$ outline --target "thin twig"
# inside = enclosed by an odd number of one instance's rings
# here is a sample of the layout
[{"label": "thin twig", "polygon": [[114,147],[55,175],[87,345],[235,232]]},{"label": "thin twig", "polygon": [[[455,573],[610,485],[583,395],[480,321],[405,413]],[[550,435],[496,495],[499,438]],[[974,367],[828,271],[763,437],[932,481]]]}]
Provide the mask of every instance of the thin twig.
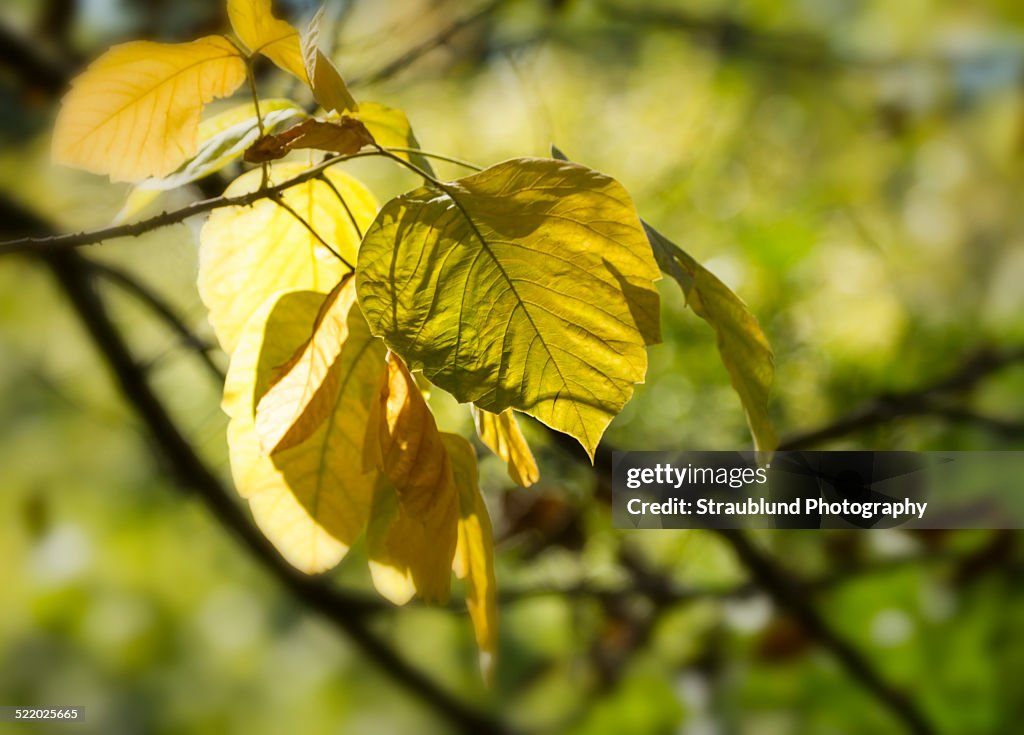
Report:
[{"label": "thin twig", "polygon": [[184,345],[191,349],[206,367],[215,380],[223,382],[226,374],[212,358],[214,347],[194,333],[191,329],[167,302],[154,291],[131,274],[113,265],[82,258],[83,264],[97,274],[113,283],[135,298],[152,312],[174,332],[180,337]]},{"label": "thin twig", "polygon": [[797,450],[816,446],[870,428],[888,423],[902,417],[932,415],[952,421],[976,423],[995,432],[1012,435],[1024,430],[1020,422],[987,416],[942,402],[950,397],[966,392],[991,375],[1013,365],[1024,363],[1024,346],[999,350],[981,349],[950,374],[935,382],[913,390],[899,393],[886,393],[872,399],[860,407],[819,427],[797,433],[783,439],[778,448],[782,450]]},{"label": "thin twig", "polygon": [[271,198],[289,189],[314,179],[323,171],[341,162],[358,158],[381,155],[379,151],[375,149],[331,157],[291,178],[268,188],[233,197],[215,197],[198,201],[176,210],[162,213],[138,222],[113,226],[90,231],[56,235],[23,237],[0,243],[0,256],[17,253],[47,253],[100,243],[109,240],[127,237],[137,237],[159,228],[182,222],[194,216],[225,207],[240,206],[249,206],[261,200]]},{"label": "thin twig", "polygon": [[317,232],[313,226],[292,207],[284,201],[283,197],[274,197],[273,201],[287,212],[294,218],[303,225],[305,229],[342,263],[351,270],[355,270],[354,266]]},{"label": "thin twig", "polygon": [[348,82],[350,87],[376,83],[388,79],[411,65],[430,52],[444,45],[460,31],[481,21],[494,12],[502,5],[504,0],[493,0],[475,12],[455,21],[440,32],[416,45],[374,71],[360,76],[351,77]]},{"label": "thin twig", "polygon": [[345,198],[326,174],[321,173],[319,180],[326,184],[332,191],[344,209],[360,241],[363,239],[363,233],[361,228]]}]

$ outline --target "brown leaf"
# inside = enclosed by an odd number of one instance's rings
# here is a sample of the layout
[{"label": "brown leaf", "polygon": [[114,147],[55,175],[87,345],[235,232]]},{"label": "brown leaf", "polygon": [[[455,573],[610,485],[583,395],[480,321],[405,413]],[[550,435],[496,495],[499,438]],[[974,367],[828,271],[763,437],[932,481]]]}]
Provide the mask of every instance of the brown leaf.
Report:
[{"label": "brown leaf", "polygon": [[282,158],[292,150],[305,149],[316,149],[342,154],[355,153],[365,146],[375,143],[373,137],[360,121],[344,115],[338,122],[330,122],[312,119],[304,121],[278,134],[261,136],[245,153],[244,160],[250,163],[261,163]]}]

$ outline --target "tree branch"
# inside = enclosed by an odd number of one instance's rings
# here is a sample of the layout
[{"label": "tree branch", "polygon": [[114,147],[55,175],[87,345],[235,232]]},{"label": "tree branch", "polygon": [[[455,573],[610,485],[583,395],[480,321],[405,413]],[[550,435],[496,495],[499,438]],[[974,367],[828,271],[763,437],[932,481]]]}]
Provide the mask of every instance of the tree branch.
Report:
[{"label": "tree branch", "polygon": [[800,586],[794,583],[792,574],[776,563],[768,554],[757,548],[744,532],[734,529],[718,529],[714,532],[727,543],[761,588],[765,590],[779,607],[789,612],[818,643],[831,652],[845,670],[905,725],[908,731],[917,735],[925,735],[935,731],[923,713],[908,696],[888,683],[861,652],[831,627],[806,598]]},{"label": "tree branch", "polygon": [[[776,605],[793,615],[820,646],[829,651],[853,679],[859,683],[906,726],[908,732],[918,735],[935,732],[922,712],[910,698],[887,682],[864,655],[836,631],[806,598],[804,588],[794,581],[795,576],[752,543],[744,531],[732,529],[709,529],[730,547],[743,567],[748,571],[754,583],[772,598]],[[611,475],[612,459],[615,448],[606,443],[599,444],[593,466],[586,455],[573,439],[552,431],[552,438],[582,465],[591,468],[597,481],[607,483]]]},{"label": "tree branch", "polygon": [[105,306],[93,287],[88,268],[75,252],[48,254],[44,259],[96,345],[125,398],[141,418],[175,474],[180,486],[197,495],[223,526],[231,531],[260,563],[307,608],[320,614],[342,631],[389,676],[463,733],[501,733],[506,731],[503,725],[484,714],[469,708],[411,666],[369,629],[365,620],[368,613],[379,609],[379,605],[367,602],[363,597],[341,592],[320,578],[304,575],[286,563],[261,533],[254,528],[217,478],[194,452],[148,384],[144,371],[134,358],[107,314]]},{"label": "tree branch", "polygon": [[225,207],[238,206],[249,206],[260,200],[273,198],[291,188],[316,178],[326,169],[340,162],[357,158],[380,155],[379,151],[375,149],[330,157],[319,164],[279,184],[234,197],[219,196],[198,201],[171,212],[165,212],[138,222],[113,226],[90,231],[66,234],[24,237],[0,243],[0,256],[17,253],[51,253],[125,237],[137,237],[157,229],[182,222],[191,217]]},{"label": "tree branch", "polygon": [[493,0],[476,11],[455,21],[439,32],[386,63],[376,70],[363,75],[350,78],[348,84],[352,87],[376,83],[388,79],[405,69],[430,52],[444,45],[460,31],[479,22],[497,10],[505,0]]},{"label": "tree branch", "polygon": [[779,450],[795,450],[808,448],[904,417],[932,415],[953,421],[976,423],[992,431],[1012,435],[1024,432],[1024,424],[1015,421],[985,416],[969,410],[942,402],[966,392],[991,375],[1013,365],[1024,363],[1024,346],[1003,349],[985,348],[977,350],[965,363],[944,378],[919,388],[904,392],[883,394],[845,415],[822,426],[791,435],[780,442]]},{"label": "tree branch", "polygon": [[[306,608],[319,614],[348,636],[384,672],[462,733],[504,733],[509,731],[502,723],[458,700],[408,663],[371,631],[367,623],[368,615],[383,608],[379,600],[344,592],[330,585],[324,577],[307,576],[290,566],[263,535],[254,527],[218,478],[197,455],[150,386],[145,373],[111,319],[94,285],[95,270],[76,252],[59,250],[38,256],[49,268],[93,341],[126,400],[142,421],[181,488],[195,494],[225,528],[229,530],[261,565]],[[0,220],[5,228],[30,232],[38,238],[50,230],[46,224],[22,208],[0,198]],[[153,308],[152,298],[145,302]]]},{"label": "tree branch", "polygon": [[180,337],[182,343],[196,355],[217,382],[222,383],[226,376],[221,367],[213,360],[212,355],[215,347],[196,335],[193,331],[168,303],[154,291],[131,274],[115,266],[97,261],[81,258],[82,263],[98,275],[118,286],[135,298]]}]

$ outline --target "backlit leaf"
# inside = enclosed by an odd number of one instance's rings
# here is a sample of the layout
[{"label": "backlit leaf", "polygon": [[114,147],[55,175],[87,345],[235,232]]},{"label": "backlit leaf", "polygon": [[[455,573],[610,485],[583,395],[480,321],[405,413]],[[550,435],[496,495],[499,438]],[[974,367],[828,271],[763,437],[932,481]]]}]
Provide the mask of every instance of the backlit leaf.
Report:
[{"label": "backlit leaf", "polygon": [[[115,218],[115,223],[127,221],[154,202],[162,192],[180,187],[216,173],[240,157],[246,149],[259,138],[259,129],[253,104],[249,102],[231,108],[200,123],[198,137],[198,150],[193,157],[168,176],[160,178],[150,178],[138,183],[129,194],[124,206]],[[303,117],[305,113],[293,102],[286,100],[263,100],[260,104],[265,130],[272,132]]]},{"label": "backlit leaf", "polygon": [[449,594],[451,569],[457,538],[459,502],[451,461],[433,417],[411,374],[398,356],[391,352],[388,356],[387,378],[381,381],[379,393],[368,422],[365,459],[367,466],[379,469],[383,478],[376,490],[367,537],[371,572],[376,588],[386,597],[399,604],[406,602],[415,590],[427,601],[445,601]]},{"label": "backlit leaf", "polygon": [[472,410],[477,431],[481,441],[499,457],[506,461],[508,474],[521,487],[529,487],[539,480],[539,472],[534,458],[512,410],[508,409],[499,414],[494,414],[480,409],[474,406]]},{"label": "backlit leaf", "polygon": [[690,307],[716,331],[719,352],[734,388],[740,397],[758,451],[772,451],[778,443],[777,436],[769,416],[767,404],[774,373],[774,358],[769,344],[757,320],[746,305],[727,286],[690,256],[650,226],[643,223],[660,268],[679,283]]},{"label": "backlit leaf", "polygon": [[493,550],[493,539],[490,519],[479,488],[476,455],[471,445],[461,436],[443,432],[442,438],[451,460],[459,497],[458,539],[452,567],[457,577],[468,580],[467,607],[472,620],[480,654],[481,668],[485,681],[491,681],[497,646],[497,605]]},{"label": "backlit leaf", "polygon": [[[745,304],[723,283],[694,259],[647,223],[641,221],[659,267],[680,285],[689,306],[715,330],[718,340],[718,348],[732,384],[740,397],[756,447],[760,451],[772,451],[777,445],[778,439],[767,412],[768,397],[774,374],[774,356],[756,318]],[[561,161],[569,161],[563,150],[551,145],[552,158]]]},{"label": "backlit leaf", "polygon": [[[409,120],[405,113],[398,109],[388,107],[377,103],[364,102],[359,105],[359,110],[348,114],[363,123],[379,145],[388,148],[394,147],[401,148],[419,149],[420,145],[413,131]],[[434,172],[429,160],[420,154],[399,152],[395,154],[409,161],[432,176]]]},{"label": "backlit leaf", "polygon": [[629,400],[637,383],[643,381],[647,366],[646,345],[659,340],[659,299],[653,281],[661,277],[629,195],[615,180],[582,166],[545,159],[515,159],[438,188],[425,186],[386,203],[364,238],[356,279],[360,303],[372,329],[411,365],[460,400],[497,414],[512,407],[578,439],[591,456],[608,424]]},{"label": "backlit leaf", "polygon": [[[292,214],[270,199],[263,199],[250,206],[223,208],[215,211],[200,232],[199,293],[209,310],[211,323],[223,348],[230,353],[234,349],[241,329],[252,313],[270,295],[281,290],[306,290],[330,291],[349,269],[337,258]],[[346,210],[331,187],[318,179],[287,189],[283,200],[310,225],[326,242],[352,264],[356,259],[359,236]],[[361,231],[365,231],[376,210],[375,198],[357,181],[341,171],[331,170],[324,173],[344,198]],[[260,186],[261,171],[253,170],[240,177],[227,188],[226,196],[234,196],[253,191]],[[294,163],[280,163],[270,167],[273,181],[283,181],[305,171],[309,166]]]},{"label": "backlit leaf", "polygon": [[347,277],[328,294],[317,317],[310,336],[280,369],[272,385],[258,403],[256,414],[256,427],[264,452],[270,454],[291,447],[307,438],[333,411],[341,376],[332,369],[347,342],[350,311],[355,303],[355,286],[352,277]]},{"label": "backlit leaf", "polygon": [[348,89],[343,78],[331,60],[318,49],[320,23],[323,13],[323,5],[310,22],[306,33],[301,37],[300,44],[306,75],[315,99],[325,110],[341,112],[357,110],[358,106]]},{"label": "backlit leaf", "polygon": [[209,36],[189,43],[165,44],[143,41],[115,46],[97,60],[73,82],[71,90],[64,99],[56,122],[52,151],[55,162],[110,176],[115,181],[133,181],[168,175],[195,153],[200,115],[204,105],[213,99],[230,95],[245,80],[245,64],[236,48],[225,37]]},{"label": "backlit leaf", "polygon": [[321,293],[302,291],[271,295],[249,320],[231,360],[222,407],[229,416],[228,441],[232,472],[238,492],[248,500],[257,525],[292,565],[307,573],[318,573],[335,566],[366,527],[377,473],[363,470],[365,426],[385,364],[384,344],[372,337],[358,309],[348,312],[347,338],[326,379],[337,385],[325,419],[305,441],[268,457],[260,449],[253,414],[256,403],[269,387],[278,366],[287,361],[309,336],[326,297]]},{"label": "backlit leaf", "polygon": [[287,22],[273,17],[271,7],[271,0],[228,0],[227,7],[230,23],[236,35],[251,52],[261,54],[269,59],[280,68],[291,73],[304,82],[308,83],[300,46],[299,32]]}]

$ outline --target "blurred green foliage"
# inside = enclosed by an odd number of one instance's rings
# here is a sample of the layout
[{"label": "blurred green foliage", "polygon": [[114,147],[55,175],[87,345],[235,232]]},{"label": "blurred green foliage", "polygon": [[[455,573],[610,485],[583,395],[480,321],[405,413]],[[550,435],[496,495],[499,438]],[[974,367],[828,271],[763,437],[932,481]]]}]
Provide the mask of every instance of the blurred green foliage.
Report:
[{"label": "blurred green foliage", "polygon": [[[954,369],[977,345],[1024,342],[1024,220],[1020,216],[1024,119],[1024,6],[1014,2],[740,2],[648,3],[510,1],[419,61],[356,94],[407,110],[425,147],[485,164],[520,155],[547,155],[549,144],[625,183],[645,218],[703,262],[753,307],[777,352],[774,416],[782,434],[830,420],[882,392],[916,387]],[[320,621],[309,617],[247,558],[197,503],[178,494],[44,271],[25,259],[0,265],[0,590],[0,704],[86,706],[87,720],[76,733],[303,733],[444,731],[435,720]],[[382,615],[377,626],[393,644],[444,684],[519,724],[575,733],[880,733],[901,731],[897,723],[796,625],[756,592],[708,595],[658,610],[643,600],[529,594],[502,604],[502,654],[495,688],[485,691],[476,674],[472,636],[464,613],[418,608]],[[1013,543],[985,531],[931,534],[780,532],[758,536],[785,564],[811,577],[841,577],[814,592],[824,614],[947,733],[1010,733],[1024,714],[1021,558]],[[716,538],[700,532],[615,532],[587,474],[532,430],[543,477],[537,489],[511,490],[499,460],[483,460],[482,478],[497,529],[500,585],[507,590],[625,584],[633,557],[690,588],[720,590],[744,584],[746,575]],[[665,344],[651,348],[648,380],[609,432],[610,442],[626,448],[743,448],[750,444],[742,413],[715,352],[713,333],[684,306],[678,287],[663,282]],[[3,193],[69,230],[106,225],[122,205],[126,189],[48,164],[48,129],[56,101],[34,82],[4,68],[0,188]],[[184,38],[221,22],[211,3],[89,2],[66,19],[46,12],[65,3],[6,2],[3,24],[45,56],[78,64],[123,37]],[[133,302],[111,291],[111,308],[168,404],[206,459],[228,475],[219,388],[178,343]],[[461,2],[339,2],[332,11],[339,68],[356,80],[468,12]],[[211,334],[195,291],[195,224],[98,246],[92,256],[127,267],[169,299],[201,335]],[[1019,437],[995,436],[975,426],[924,417],[894,421],[831,446],[882,449],[1019,449]],[[1024,415],[1024,372],[1018,366],[990,379],[970,397],[972,408],[1008,419]],[[415,183],[382,162],[351,166],[385,197]],[[358,549],[335,575],[340,585],[370,589]],[[438,400],[443,427],[468,432],[468,412]],[[294,91],[268,69],[259,82],[268,95]],[[161,202],[168,208],[199,196],[183,190]]]}]

